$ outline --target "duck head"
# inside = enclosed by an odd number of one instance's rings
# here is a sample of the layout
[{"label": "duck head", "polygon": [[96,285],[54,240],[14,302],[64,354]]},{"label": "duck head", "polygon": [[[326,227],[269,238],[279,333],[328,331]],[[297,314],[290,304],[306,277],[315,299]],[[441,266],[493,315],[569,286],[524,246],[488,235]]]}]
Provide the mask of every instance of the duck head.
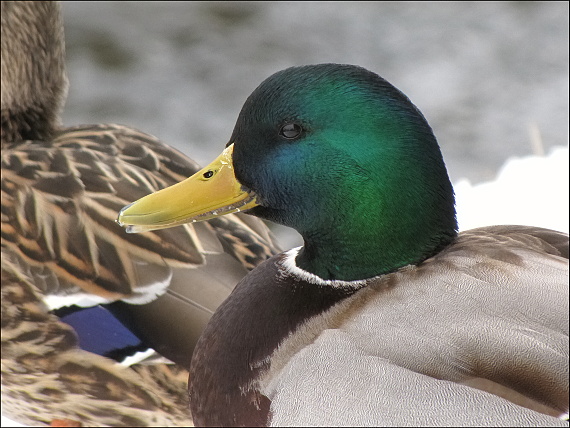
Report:
[{"label": "duck head", "polygon": [[56,2],[3,2],[1,4],[1,98],[1,135],[2,143],[18,142],[24,140],[36,140],[49,139],[60,125],[60,114],[67,96],[68,83],[65,67],[65,49],[63,25],[60,4]]},{"label": "duck head", "polygon": [[214,162],[183,182],[146,197],[124,208],[117,221],[133,232],[169,227],[187,222],[203,220],[239,210],[294,228],[303,236],[304,245],[296,257],[296,266],[324,279],[359,280],[389,272],[409,264],[416,264],[436,253],[453,240],[457,233],[453,192],[438,144],[425,118],[404,94],[378,75],[360,67],[349,65],[322,64],[288,68],[269,77],[246,99],[226,149]]}]

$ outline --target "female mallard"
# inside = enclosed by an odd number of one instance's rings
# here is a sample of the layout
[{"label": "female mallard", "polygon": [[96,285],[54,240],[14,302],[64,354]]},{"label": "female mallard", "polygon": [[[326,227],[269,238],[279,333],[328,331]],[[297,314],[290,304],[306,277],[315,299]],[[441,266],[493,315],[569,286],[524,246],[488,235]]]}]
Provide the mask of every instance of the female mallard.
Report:
[{"label": "female mallard", "polygon": [[264,81],[245,102],[227,148],[217,160],[182,183],[149,196],[124,208],[118,218],[131,232],[158,229],[239,210],[298,229],[304,239],[304,246],[275,256],[247,274],[213,316],[193,352],[189,390],[192,415],[197,425],[399,426],[408,425],[567,425],[556,417],[568,411],[568,318],[567,278],[568,236],[559,232],[526,226],[485,227],[457,234],[453,192],[436,139],[422,114],[401,92],[379,76],[358,66],[323,64],[285,69]]},{"label": "female mallard", "polygon": [[[92,125],[61,129],[59,115],[65,99],[67,83],[64,67],[64,40],[59,4],[50,2],[2,2],[1,33],[2,143],[2,413],[29,425],[45,424],[58,420],[73,420],[85,425],[186,425],[191,423],[186,411],[186,371],[195,342],[216,307],[250,268],[277,252],[268,231],[260,220],[242,215],[166,232],[127,236],[115,223],[116,211],[130,200],[167,186],[199,170],[195,163],[151,136],[120,125]],[[76,303],[83,296],[102,303],[116,301],[100,313],[110,317],[109,311],[136,333],[135,343],[123,343],[124,336],[89,313],[85,316],[65,317],[75,330],[92,329],[78,338],[71,327],[52,314],[43,302],[55,295]],[[97,349],[99,354],[123,358],[128,350],[149,346],[179,365],[120,367],[114,361],[78,348],[78,339],[83,349]],[[103,335],[104,343],[95,345],[92,339]]]}]

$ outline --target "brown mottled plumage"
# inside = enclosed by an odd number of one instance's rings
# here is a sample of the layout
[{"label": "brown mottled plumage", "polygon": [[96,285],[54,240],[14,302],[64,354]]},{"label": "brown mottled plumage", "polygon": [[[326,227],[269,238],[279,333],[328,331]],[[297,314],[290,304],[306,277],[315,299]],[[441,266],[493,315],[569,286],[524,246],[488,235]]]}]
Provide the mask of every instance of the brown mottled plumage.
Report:
[{"label": "brown mottled plumage", "polygon": [[[264,223],[241,214],[203,224],[138,235],[127,235],[115,222],[117,211],[128,202],[181,180],[200,169],[193,161],[149,135],[121,125],[91,125],[61,128],[60,115],[67,91],[62,20],[58,3],[51,2],[2,2],[2,112],[2,412],[20,422],[32,425],[68,420],[87,426],[112,426],[189,425],[186,387],[188,356],[208,318],[237,282],[248,271],[278,250]],[[43,302],[46,296],[77,296],[83,294],[107,302],[119,299],[147,305],[122,304],[119,309],[139,327],[138,334],[157,350],[179,364],[138,365],[131,368],[122,367],[113,361],[80,349],[74,331],[55,316]],[[179,325],[185,325],[180,336]]]}]

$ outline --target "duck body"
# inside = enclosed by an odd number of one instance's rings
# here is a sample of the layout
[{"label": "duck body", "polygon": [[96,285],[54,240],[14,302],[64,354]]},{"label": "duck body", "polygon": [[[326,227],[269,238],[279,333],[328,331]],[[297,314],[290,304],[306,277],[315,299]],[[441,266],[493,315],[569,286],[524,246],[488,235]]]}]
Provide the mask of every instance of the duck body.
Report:
[{"label": "duck body", "polygon": [[[56,420],[70,420],[86,426],[167,426],[192,424],[187,411],[186,377],[194,345],[213,312],[249,270],[278,251],[271,235],[261,220],[240,214],[196,225],[138,235],[127,235],[115,224],[116,211],[133,199],[169,186],[201,169],[195,162],[150,135],[123,125],[103,124],[62,127],[60,117],[67,93],[64,34],[60,6],[58,2],[2,2],[2,111],[2,221],[2,413],[26,425],[47,425]],[[122,368],[116,363],[142,349],[153,351],[153,363]],[[57,305],[73,305],[75,313],[64,315],[68,310]]]},{"label": "duck body", "polygon": [[[77,126],[56,131],[51,139],[5,144],[2,154],[3,186],[3,251],[31,277],[45,296],[58,296],[78,305],[108,304],[107,309],[150,347],[187,368],[194,344],[215,308],[248,271],[275,251],[269,234],[263,225],[248,218],[202,224],[196,227],[165,230],[143,235],[125,235],[114,223],[115,212],[132,196],[141,196],[174,183],[200,169],[196,164],[151,136],[127,127],[112,124]],[[118,351],[123,344],[108,342],[108,352]],[[92,327],[88,316],[79,323]],[[191,340],[188,327],[196,329]]]},{"label": "duck body", "polygon": [[[297,249],[273,257],[242,279],[229,299],[221,305],[198,343],[192,363],[189,390],[194,423],[206,426],[407,426],[416,424],[421,414],[423,425],[477,426],[493,424],[507,426],[564,426],[565,422],[556,418],[568,406],[567,384],[561,380],[567,374],[568,330],[566,290],[561,286],[567,279],[567,243],[561,235],[545,229],[526,227],[513,228],[496,226],[464,232],[446,249],[420,264],[361,282],[318,281],[290,268]],[[541,276],[546,269],[555,273],[546,282]],[[220,397],[225,397],[231,405],[220,406]],[[496,279],[497,270],[504,275],[499,283]]]},{"label": "duck body", "polygon": [[[296,228],[304,238],[304,246],[273,257],[245,276],[215,313],[198,342],[193,355],[189,383],[190,406],[195,424],[204,426],[333,425],[396,426],[424,425],[549,426],[566,424],[557,418],[568,412],[568,235],[554,231],[526,226],[495,226],[457,233],[453,192],[435,136],[424,117],[408,98],[378,75],[352,65],[320,64],[286,69],[266,79],[245,102],[227,147],[215,161],[185,181],[124,207],[117,220],[132,232],[159,229],[189,221],[198,221],[238,210]],[[213,188],[217,194],[214,202],[207,197]],[[219,193],[226,188],[226,201]]]}]

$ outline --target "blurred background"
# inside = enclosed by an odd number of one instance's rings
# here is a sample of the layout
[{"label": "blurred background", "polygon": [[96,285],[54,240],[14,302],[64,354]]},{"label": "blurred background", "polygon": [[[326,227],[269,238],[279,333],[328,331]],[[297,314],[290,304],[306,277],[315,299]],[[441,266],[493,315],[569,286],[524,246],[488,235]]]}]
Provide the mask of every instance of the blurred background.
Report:
[{"label": "blurred background", "polygon": [[223,2],[63,2],[70,92],[63,117],[65,125],[112,122],[128,125],[153,134],[205,166],[219,153],[227,141],[244,100],[259,83],[274,72],[293,65],[328,62],[359,64],[383,76],[407,95],[425,115],[438,138],[453,183],[463,178],[474,184],[495,179],[499,169],[509,157],[548,154],[553,147],[568,145],[569,85],[569,39],[568,2],[433,2]]}]

